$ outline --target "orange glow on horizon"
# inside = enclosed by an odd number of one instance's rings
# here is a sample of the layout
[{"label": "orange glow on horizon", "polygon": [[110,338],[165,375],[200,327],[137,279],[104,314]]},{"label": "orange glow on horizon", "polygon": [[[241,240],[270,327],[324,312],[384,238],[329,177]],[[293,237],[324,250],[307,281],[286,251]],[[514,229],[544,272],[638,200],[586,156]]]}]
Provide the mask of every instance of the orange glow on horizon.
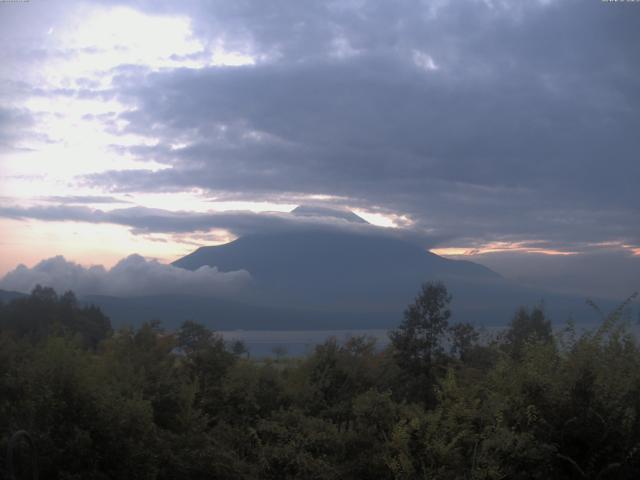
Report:
[{"label": "orange glow on horizon", "polygon": [[472,255],[471,250],[467,248],[446,247],[442,248],[438,248],[430,249],[431,252],[437,255],[444,256],[465,256]]},{"label": "orange glow on horizon", "polygon": [[430,252],[443,256],[474,256],[493,253],[518,253],[567,256],[568,255],[575,255],[579,253],[574,251],[565,251],[554,249],[550,249],[528,246],[539,241],[533,242],[490,242],[485,245],[476,247],[446,247],[431,249]]}]

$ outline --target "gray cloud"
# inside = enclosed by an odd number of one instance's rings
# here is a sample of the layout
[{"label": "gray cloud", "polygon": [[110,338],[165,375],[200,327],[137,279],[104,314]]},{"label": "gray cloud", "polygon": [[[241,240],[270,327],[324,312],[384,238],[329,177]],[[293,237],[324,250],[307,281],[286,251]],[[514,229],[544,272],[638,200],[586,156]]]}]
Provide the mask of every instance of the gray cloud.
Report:
[{"label": "gray cloud", "polygon": [[138,255],[132,255],[123,259],[110,269],[106,269],[102,266],[94,266],[87,268],[59,256],[41,261],[32,268],[20,265],[0,279],[0,288],[15,291],[30,292],[37,284],[51,286],[59,291],[72,290],[81,295],[96,294],[128,297],[146,295],[179,294],[218,296],[233,296],[247,287],[251,279],[250,275],[247,271],[220,272],[215,268],[204,266],[195,271],[190,271],[148,260]]},{"label": "gray cloud", "polygon": [[48,202],[63,204],[78,204],[82,205],[87,204],[99,204],[108,203],[112,204],[132,203],[131,201],[118,198],[113,196],[101,195],[70,195],[68,196],[50,196],[42,197],[39,199]]},{"label": "gray cloud", "polygon": [[[502,3],[470,1],[454,2],[404,2],[389,4],[359,1],[358,6],[322,3],[309,8],[286,2],[215,3],[210,9],[199,3],[187,3],[183,11],[192,14],[200,36],[212,40],[215,34],[266,59],[253,66],[236,68],[179,69],[142,73],[124,69],[114,86],[120,98],[138,108],[121,116],[129,122],[125,131],[160,138],[160,144],[125,149],[140,158],[164,163],[171,168],[156,171],[112,172],[86,177],[89,183],[122,192],[179,190],[196,187],[218,195],[237,195],[247,199],[271,199],[306,193],[345,196],[351,206],[377,207],[411,216],[419,228],[462,239],[546,239],[567,244],[613,239],[640,244],[640,225],[636,198],[640,164],[635,157],[640,148],[640,92],[636,80],[640,65],[631,45],[640,40],[640,31],[630,9],[592,1]],[[435,69],[426,68],[415,58],[431,58]],[[188,145],[176,150],[175,142]],[[164,4],[160,10],[177,8]]]},{"label": "gray cloud", "polygon": [[309,208],[302,214],[271,212],[256,213],[248,211],[237,211],[209,212],[203,213],[132,207],[106,211],[77,205],[54,205],[52,206],[17,207],[0,207],[0,217],[16,219],[34,219],[46,221],[72,221],[94,223],[109,223],[130,227],[134,234],[208,232],[214,229],[227,230],[237,236],[260,233],[278,233],[305,230],[335,230],[348,231],[365,235],[380,235],[400,237],[430,248],[442,239],[428,232],[408,229],[394,229],[378,227],[364,222],[354,221],[352,213],[322,208]]},{"label": "gray cloud", "polygon": [[629,251],[602,248],[578,255],[554,256],[539,254],[493,253],[476,256],[474,260],[493,269],[507,277],[528,285],[553,291],[590,296],[596,298],[610,298],[621,302],[634,292],[640,292],[640,256],[633,256]]},{"label": "gray cloud", "polygon": [[0,103],[0,152],[4,151],[21,149],[15,142],[23,136],[25,131],[33,125],[34,121],[33,115],[28,110],[9,107],[3,107]]}]

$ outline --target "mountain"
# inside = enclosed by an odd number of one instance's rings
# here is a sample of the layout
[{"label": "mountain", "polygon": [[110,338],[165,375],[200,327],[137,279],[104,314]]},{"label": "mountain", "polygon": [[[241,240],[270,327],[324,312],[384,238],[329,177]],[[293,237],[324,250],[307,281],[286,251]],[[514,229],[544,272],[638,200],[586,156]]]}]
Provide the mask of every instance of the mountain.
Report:
[{"label": "mountain", "polygon": [[[252,305],[297,312],[297,329],[318,328],[339,324],[346,328],[388,328],[397,325],[405,308],[414,298],[423,282],[431,280],[442,280],[453,295],[452,309],[456,320],[489,325],[505,325],[519,305],[538,305],[542,300],[555,321],[563,321],[572,316],[594,320],[593,315],[581,297],[561,295],[523,287],[505,279],[492,270],[472,262],[446,259],[408,241],[385,234],[347,230],[310,229],[303,231],[249,235],[224,245],[200,248],[172,264],[179,267],[194,270],[204,265],[215,266],[222,271],[248,270],[254,281],[254,290],[242,300]],[[237,328],[246,328],[247,321],[240,321]],[[603,302],[603,309],[610,305]],[[263,328],[271,328],[266,322]]]},{"label": "mountain", "polygon": [[215,266],[222,271],[245,269],[251,274],[256,286],[251,300],[275,304],[285,303],[302,307],[351,307],[371,310],[386,306],[396,308],[399,300],[406,301],[416,292],[422,282],[429,279],[438,279],[448,283],[493,282],[501,278],[498,274],[483,266],[470,262],[445,259],[409,242],[388,236],[339,231],[311,230],[273,234],[249,235],[224,245],[201,248],[173,263],[174,266],[194,270],[204,265]]},{"label": "mountain", "polygon": [[[537,305],[542,299],[553,320],[561,323],[572,315],[578,322],[597,320],[581,297],[561,295],[523,287],[478,264],[443,258],[411,242],[368,226],[362,218],[333,210],[295,209],[294,215],[333,217],[353,224],[355,228],[308,226],[278,233],[247,235],[225,245],[202,247],[172,264],[192,271],[207,264],[225,272],[245,269],[252,275],[251,288],[232,298],[211,296],[179,295],[144,296],[123,298],[98,295],[84,295],[79,298],[83,303],[97,305],[110,317],[114,326],[135,325],[153,319],[160,319],[166,327],[173,328],[189,318],[219,330],[319,330],[392,328],[401,321],[403,311],[414,298],[423,282],[431,280],[443,281],[453,296],[452,308],[455,321],[467,321],[488,326],[505,326],[519,305]],[[0,291],[0,300],[8,301],[24,294]],[[597,302],[605,311],[613,306],[610,302]]]},{"label": "mountain", "polygon": [[[218,330],[318,330],[392,328],[399,324],[404,310],[414,299],[422,283],[429,281],[443,281],[453,297],[452,305],[453,321],[463,321],[490,326],[504,326],[518,307],[536,305],[543,301],[547,311],[557,323],[572,317],[581,322],[591,322],[597,319],[581,297],[564,295],[528,288],[502,277],[487,267],[471,262],[443,258],[400,236],[394,230],[374,227],[352,212],[325,208],[301,206],[291,212],[292,216],[313,218],[298,221],[285,231],[246,235],[224,245],[203,247],[172,263],[176,267],[192,270],[205,266],[217,267],[222,272],[245,270],[252,276],[249,286],[233,296],[160,295],[121,298],[97,295],[80,295],[80,301],[98,306],[109,316],[116,327],[126,324],[136,325],[149,320],[158,319],[171,329],[187,319],[198,321]],[[0,300],[8,301],[22,294],[0,291]],[[597,302],[606,311],[613,306],[611,302]]]},{"label": "mountain", "polygon": [[[452,305],[453,321],[463,321],[490,326],[504,326],[518,307],[537,305],[542,301],[553,320],[560,323],[572,316],[579,322],[591,322],[597,319],[583,298],[528,288],[502,277],[487,267],[471,262],[443,258],[398,235],[396,230],[375,228],[353,212],[317,207],[300,206],[291,212],[292,217],[302,217],[285,231],[246,235],[224,245],[203,247],[172,263],[176,267],[192,270],[205,266],[215,267],[224,272],[247,270],[252,279],[248,287],[233,296],[159,295],[122,298],[96,295],[80,296],[82,303],[99,305],[116,326],[158,319],[171,329],[189,318],[219,330],[318,330],[392,328],[402,320],[403,311],[414,299],[422,283],[429,281],[443,281],[453,297]],[[0,291],[0,300],[9,300],[21,294]],[[607,310],[614,306],[611,302],[599,301],[600,308]]]}]

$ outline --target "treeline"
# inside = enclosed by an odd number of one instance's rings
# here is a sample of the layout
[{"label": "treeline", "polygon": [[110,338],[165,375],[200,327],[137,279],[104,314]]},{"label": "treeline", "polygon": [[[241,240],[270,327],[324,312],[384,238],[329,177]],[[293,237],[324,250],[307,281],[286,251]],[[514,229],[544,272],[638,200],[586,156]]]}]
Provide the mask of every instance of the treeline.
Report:
[{"label": "treeline", "polygon": [[[359,337],[340,343],[330,338],[306,358],[251,360],[240,342],[230,345],[202,325],[186,321],[177,332],[165,332],[158,323],[146,323],[139,328],[112,331],[108,320],[97,308],[80,306],[71,292],[58,296],[52,289],[38,287],[29,296],[0,306],[0,478],[4,478],[9,466],[4,454],[13,431],[27,430],[35,442],[40,478],[47,479],[461,479],[626,479],[640,476],[640,348],[623,320],[623,307],[604,319],[598,329],[579,335],[571,324],[556,334],[541,308],[519,310],[504,333],[483,341],[473,325],[452,323],[447,290],[442,284],[425,284],[398,327],[390,333],[390,345],[381,351],[370,338]],[[16,454],[17,469],[29,474],[29,457]]]}]

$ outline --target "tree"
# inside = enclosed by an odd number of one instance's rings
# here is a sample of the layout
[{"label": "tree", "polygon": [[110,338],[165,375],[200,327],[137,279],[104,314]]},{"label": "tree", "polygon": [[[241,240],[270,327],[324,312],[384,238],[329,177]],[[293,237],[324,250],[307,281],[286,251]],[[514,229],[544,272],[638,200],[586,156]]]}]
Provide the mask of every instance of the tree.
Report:
[{"label": "tree", "polygon": [[205,326],[193,321],[185,321],[180,327],[177,346],[183,350],[184,354],[183,363],[189,375],[196,383],[197,387],[196,404],[212,417],[221,409],[221,389],[228,371],[237,361],[238,357],[227,350],[223,337],[219,334],[211,331]]},{"label": "tree", "polygon": [[450,327],[449,331],[451,336],[451,354],[458,357],[461,361],[465,362],[468,360],[473,349],[477,344],[479,333],[475,330],[474,326],[469,323],[458,323]]},{"label": "tree", "polygon": [[238,357],[245,355],[249,358],[249,351],[247,346],[243,340],[237,339],[231,343],[231,349],[232,353]]},{"label": "tree", "polygon": [[276,356],[276,361],[282,361],[287,354],[287,350],[285,346],[281,345],[277,345],[272,349],[272,353]]},{"label": "tree", "polygon": [[208,348],[214,339],[214,334],[207,328],[203,325],[187,319],[180,327],[178,334],[178,346],[184,349],[187,354]]},{"label": "tree", "polygon": [[411,370],[421,370],[430,366],[437,354],[442,353],[441,340],[448,326],[448,320],[451,315],[449,307],[451,298],[444,284],[428,282],[423,285],[420,293],[415,300],[404,312],[404,319],[399,328],[390,332],[390,337],[398,362],[403,366]]},{"label": "tree", "polygon": [[85,347],[95,350],[101,342],[111,335],[111,325],[110,321],[99,308],[92,305],[84,306],[79,304],[73,292],[69,291],[59,297],[52,288],[37,285],[28,297],[14,299],[0,310],[0,330],[20,338],[27,339],[33,343],[41,342],[51,335],[57,335],[78,336]]},{"label": "tree", "polygon": [[546,317],[542,307],[536,307],[530,312],[525,308],[521,306],[515,314],[505,335],[506,345],[505,345],[507,352],[515,358],[519,358],[522,354],[523,349],[527,344],[536,343],[548,343],[552,341],[553,337],[551,323]]},{"label": "tree", "polygon": [[413,303],[404,312],[404,319],[398,329],[391,331],[389,335],[392,345],[394,358],[402,370],[409,375],[411,396],[417,395],[426,401],[425,395],[430,395],[434,381],[434,366],[435,360],[443,355],[442,340],[448,326],[448,321],[451,316],[449,306],[452,297],[448,292],[444,284],[440,282],[428,282],[423,284],[420,292]]}]

